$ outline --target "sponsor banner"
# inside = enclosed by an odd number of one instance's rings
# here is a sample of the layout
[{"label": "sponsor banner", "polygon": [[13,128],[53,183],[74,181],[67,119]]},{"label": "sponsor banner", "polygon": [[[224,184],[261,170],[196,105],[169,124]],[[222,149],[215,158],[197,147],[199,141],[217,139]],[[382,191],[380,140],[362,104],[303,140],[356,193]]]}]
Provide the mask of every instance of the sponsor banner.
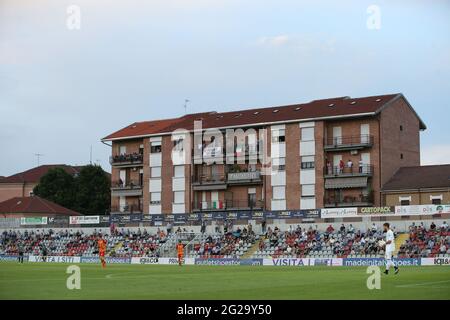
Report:
[{"label": "sponsor banner", "polygon": [[48,218],[46,217],[21,217],[20,220],[20,225],[47,225],[48,221]]},{"label": "sponsor banner", "polygon": [[275,211],[266,211],[265,214],[265,218],[268,219],[277,219],[278,217],[278,213]]},{"label": "sponsor banner", "polygon": [[343,266],[343,259],[341,258],[313,258],[311,259],[310,260],[310,264],[316,266]]},{"label": "sponsor banner", "polygon": [[[159,259],[158,263],[161,265],[177,265],[178,263],[178,258],[159,258]],[[182,260],[184,265],[194,265],[195,263],[195,259],[193,258],[183,258]]]},{"label": "sponsor banner", "polygon": [[195,261],[195,265],[240,265],[240,259],[232,258],[210,258],[202,259],[196,258]]},{"label": "sponsor banner", "polygon": [[277,214],[277,219],[289,219],[293,217],[293,212],[291,211],[278,211]]},{"label": "sponsor banner", "polygon": [[[18,261],[18,256],[2,255],[0,255],[0,261],[14,261],[14,262]],[[24,257],[24,261],[28,261],[28,256],[25,256],[24,254],[23,259]]]},{"label": "sponsor banner", "polygon": [[163,215],[163,220],[166,222],[174,222],[175,216],[174,218],[174,214],[163,214],[162,217]]},{"label": "sponsor banner", "polygon": [[312,210],[302,210],[303,218],[309,218],[307,219],[316,218],[320,218],[321,209],[314,209]]},{"label": "sponsor banner", "polygon": [[[46,257],[30,255],[28,259],[29,262],[37,262],[56,263],[80,263],[80,257],[70,256],[48,256]],[[45,262],[44,260],[45,257]]]},{"label": "sponsor banner", "polygon": [[445,213],[450,213],[450,205],[412,205],[410,206],[396,206],[395,209],[395,214],[398,215],[429,215]]},{"label": "sponsor banner", "polygon": [[69,220],[69,224],[73,225],[88,224],[99,224],[100,222],[100,217],[98,216],[70,216]]},{"label": "sponsor banner", "polygon": [[226,220],[227,218],[227,212],[214,212],[212,215],[212,219],[215,220]]},{"label": "sponsor banner", "polygon": [[187,220],[186,214],[174,214],[174,224],[184,224],[188,221]]},{"label": "sponsor banner", "polygon": [[240,220],[250,220],[252,219],[252,215],[251,212],[247,211],[241,211],[243,212],[238,212],[237,219]]},{"label": "sponsor banner", "polygon": [[187,217],[187,221],[190,222],[194,222],[198,221],[197,222],[201,220],[201,218],[200,214],[194,213],[192,214],[188,214]]},{"label": "sponsor banner", "polygon": [[[385,266],[385,259],[383,258],[344,258],[343,261],[343,266]],[[417,258],[395,258],[393,259],[398,265],[399,266],[420,266],[421,264],[421,260]]]},{"label": "sponsor banner", "polygon": [[263,265],[268,266],[309,266],[314,265],[312,259],[306,258],[281,258],[269,259],[265,258],[267,259],[263,259]]},{"label": "sponsor banner", "polygon": [[159,264],[159,259],[156,257],[135,257],[131,258],[131,264]]},{"label": "sponsor banner", "polygon": [[149,214],[144,214],[142,217],[142,221],[145,222],[151,222],[152,220],[152,216]]},{"label": "sponsor banner", "polygon": [[256,220],[260,220],[264,219],[264,211],[253,211],[255,212],[251,212],[251,219]]},{"label": "sponsor banner", "polygon": [[131,214],[130,217],[130,221],[133,222],[141,222],[142,220],[142,214]]},{"label": "sponsor banner", "polygon": [[443,265],[450,266],[450,257],[445,257],[441,258],[421,258],[421,265],[424,266],[428,266]]},{"label": "sponsor banner", "polygon": [[362,207],[358,208],[358,215],[363,216],[375,216],[394,215],[395,213],[395,207],[393,206],[388,206],[384,207]]},{"label": "sponsor banner", "polygon": [[238,218],[238,212],[228,212],[226,215],[226,219],[229,220],[237,220]]},{"label": "sponsor banner", "polygon": [[339,208],[321,209],[320,211],[320,215],[322,219],[329,218],[342,218],[353,217],[357,216],[358,211],[357,207],[353,207],[349,208]]},{"label": "sponsor banner", "polygon": [[164,216],[163,214],[151,214],[151,218],[152,222],[161,222],[165,221]]},{"label": "sponsor banner", "polygon": [[[204,220],[209,221],[214,220],[214,218],[213,213],[203,213],[201,217]],[[214,213],[216,217],[220,214],[222,214],[221,212],[218,212]],[[221,215],[220,215],[221,217],[223,216]],[[221,218],[222,220],[224,219],[222,218]]]},{"label": "sponsor banner", "polygon": [[67,216],[54,216],[52,217],[48,217],[48,224],[49,226],[58,225],[68,225],[69,221],[69,217]]},{"label": "sponsor banner", "polygon": [[263,259],[241,259],[240,261],[240,265],[255,266],[262,266],[263,264]]},{"label": "sponsor banner", "polygon": [[100,216],[100,223],[102,223],[106,224],[110,223],[110,216],[108,215],[102,215],[104,216]]},{"label": "sponsor banner", "polygon": [[[114,257],[105,257],[106,263],[115,264],[129,264],[131,263],[131,259],[130,258]],[[100,263],[100,261],[99,257],[81,257],[81,263]]]}]

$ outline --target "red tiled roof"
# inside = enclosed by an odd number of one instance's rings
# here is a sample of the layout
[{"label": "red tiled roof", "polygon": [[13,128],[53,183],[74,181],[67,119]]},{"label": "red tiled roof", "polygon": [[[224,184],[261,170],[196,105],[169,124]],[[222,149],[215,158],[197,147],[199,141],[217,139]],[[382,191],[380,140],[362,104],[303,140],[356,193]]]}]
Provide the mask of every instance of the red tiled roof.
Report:
[{"label": "red tiled roof", "polygon": [[[245,126],[257,124],[281,122],[340,116],[346,116],[370,114],[377,113],[389,102],[404,95],[398,94],[384,95],[359,98],[341,97],[319,100],[315,100],[308,103],[274,107],[249,109],[224,113],[210,112],[190,114],[177,118],[162,120],[142,122],[137,122],[118,131],[104,138],[103,140],[113,140],[122,138],[139,137],[155,134],[168,133],[181,128],[189,131],[193,130],[195,120],[202,120],[202,126],[204,129],[209,128],[219,128]],[[426,128],[421,120],[421,128]]]},{"label": "red tiled roof", "polygon": [[81,214],[72,210],[68,209],[50,201],[41,198],[36,196],[30,197],[16,197],[5,201],[0,203],[0,213],[5,214],[37,214],[68,215],[81,215]]},{"label": "red tiled roof", "polygon": [[450,164],[446,165],[433,165],[425,166],[403,167],[397,170],[393,177],[383,186],[383,191],[394,191],[429,188],[450,188]]},{"label": "red tiled roof", "polygon": [[59,165],[42,165],[14,175],[0,179],[0,183],[38,183],[41,177],[47,173],[50,169],[57,168],[62,168],[68,173],[73,175],[79,173],[79,172],[83,166],[75,166],[77,167],[66,165],[61,164]]}]

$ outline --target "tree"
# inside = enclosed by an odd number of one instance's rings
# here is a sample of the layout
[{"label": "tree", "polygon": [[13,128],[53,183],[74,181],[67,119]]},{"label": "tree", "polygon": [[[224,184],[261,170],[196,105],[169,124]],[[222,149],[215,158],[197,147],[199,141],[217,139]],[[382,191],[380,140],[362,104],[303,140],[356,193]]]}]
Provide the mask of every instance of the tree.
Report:
[{"label": "tree", "polygon": [[110,199],[111,192],[110,187],[110,179],[100,166],[96,165],[89,165],[82,168],[78,176],[75,180],[75,210],[85,215],[94,214],[92,215],[104,214],[109,211],[111,198]]},{"label": "tree", "polygon": [[74,177],[61,168],[53,168],[48,171],[40,180],[39,184],[32,190],[34,194],[40,197],[56,203],[62,206],[70,209],[74,209],[74,199],[75,201],[74,192],[75,182]]}]

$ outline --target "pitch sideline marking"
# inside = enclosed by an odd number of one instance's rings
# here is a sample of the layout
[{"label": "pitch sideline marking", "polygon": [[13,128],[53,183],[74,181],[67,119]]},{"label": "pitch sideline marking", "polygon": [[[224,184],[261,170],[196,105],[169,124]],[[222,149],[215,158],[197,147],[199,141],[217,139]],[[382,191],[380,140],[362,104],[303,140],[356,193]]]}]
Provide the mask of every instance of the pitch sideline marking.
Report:
[{"label": "pitch sideline marking", "polygon": [[429,285],[441,283],[446,283],[450,282],[450,280],[443,280],[445,281],[441,281],[429,282],[419,283],[403,285],[398,285],[395,287],[412,287],[416,286]]}]

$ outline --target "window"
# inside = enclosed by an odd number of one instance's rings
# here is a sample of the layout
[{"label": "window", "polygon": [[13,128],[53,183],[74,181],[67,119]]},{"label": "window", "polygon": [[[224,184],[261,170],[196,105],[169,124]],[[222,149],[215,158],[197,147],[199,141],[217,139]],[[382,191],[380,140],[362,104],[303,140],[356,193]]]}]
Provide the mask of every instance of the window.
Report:
[{"label": "window", "polygon": [[301,141],[310,141],[314,140],[314,127],[306,127],[301,129]]},{"label": "window", "polygon": [[180,152],[184,150],[184,140],[180,138],[176,140],[174,140],[174,151],[180,151]]},{"label": "window", "polygon": [[400,131],[403,131],[403,127],[404,126],[400,125]]},{"label": "window", "polygon": [[151,170],[151,178],[157,178],[161,177],[161,167],[152,167]]},{"label": "window", "polygon": [[185,169],[183,165],[176,165],[178,166],[174,166],[174,177],[179,178],[179,177],[183,177],[185,176],[184,173]]},{"label": "window", "polygon": [[161,151],[161,142],[151,142],[151,153],[160,153]]},{"label": "window", "polygon": [[285,129],[281,129],[277,130],[273,130],[272,133],[272,142],[275,143],[281,143],[285,142]]},{"label": "window", "polygon": [[273,189],[273,199],[276,200],[284,200],[285,198],[285,186],[274,186]]},{"label": "window", "polygon": [[285,158],[275,158],[271,161],[273,161],[273,165],[275,168],[273,169],[277,169],[279,171],[285,171]]},{"label": "window", "polygon": [[159,192],[151,192],[150,195],[150,204],[155,205],[157,205],[161,203],[161,193]]},{"label": "window", "polygon": [[441,205],[441,199],[437,198],[433,198],[435,199],[432,199],[432,204],[435,205]]},{"label": "window", "polygon": [[119,154],[121,155],[125,155],[126,153],[126,146],[120,146],[119,149]]},{"label": "window", "polygon": [[175,191],[174,194],[174,203],[177,204],[183,204],[185,202],[184,199],[184,191]]},{"label": "window", "polygon": [[311,169],[315,168],[315,157],[313,156],[304,156],[302,157],[301,158],[301,169]]},{"label": "window", "polygon": [[404,157],[402,152],[400,155],[400,159],[403,159]]},{"label": "window", "polygon": [[410,200],[401,200],[400,203],[401,206],[406,206],[410,205]]},{"label": "window", "polygon": [[302,185],[302,196],[314,196],[315,194],[315,185],[313,184],[308,184],[306,185]]}]

